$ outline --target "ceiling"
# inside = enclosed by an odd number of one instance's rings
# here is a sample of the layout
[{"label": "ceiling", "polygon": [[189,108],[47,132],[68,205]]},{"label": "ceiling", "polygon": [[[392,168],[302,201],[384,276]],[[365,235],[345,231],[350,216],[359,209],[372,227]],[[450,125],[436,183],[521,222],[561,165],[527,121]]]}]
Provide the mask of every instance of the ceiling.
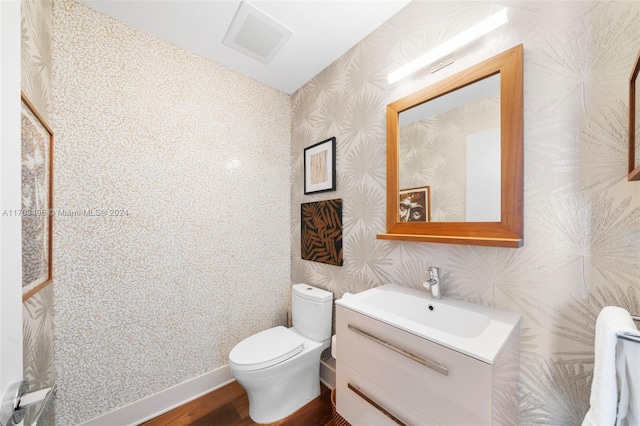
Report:
[{"label": "ceiling", "polygon": [[183,48],[289,94],[294,92],[410,2],[407,0],[249,0],[250,4],[292,31],[291,36],[270,63],[265,64],[222,43],[228,29],[242,2],[234,0],[80,0],[83,4]]}]

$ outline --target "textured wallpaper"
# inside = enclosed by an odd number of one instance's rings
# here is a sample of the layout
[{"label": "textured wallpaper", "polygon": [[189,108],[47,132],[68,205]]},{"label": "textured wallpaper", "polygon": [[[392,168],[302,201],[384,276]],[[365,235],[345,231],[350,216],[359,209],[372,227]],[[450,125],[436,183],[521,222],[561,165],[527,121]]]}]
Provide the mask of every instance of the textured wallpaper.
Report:
[{"label": "textured wallpaper", "polygon": [[[21,0],[21,89],[27,96],[44,120],[51,126],[52,99],[52,30],[53,2],[49,0]],[[33,390],[51,386],[55,380],[53,350],[54,338],[53,315],[53,285],[48,285],[23,303],[23,376],[31,385]],[[53,424],[54,410],[52,403],[39,424]],[[27,409],[25,424],[31,424],[40,406]]]},{"label": "textured wallpaper", "polygon": [[[594,321],[603,306],[616,305],[640,313],[640,184],[626,182],[628,95],[628,79],[640,42],[640,2],[448,2],[418,1],[412,3],[292,95],[292,175],[291,236],[292,281],[319,285],[336,293],[355,292],[390,282],[420,289],[426,266],[440,266],[444,295],[522,313],[520,384],[520,421],[522,425],[579,425],[587,410],[593,366]],[[524,247],[515,249],[384,241],[375,239],[377,233],[385,232],[385,105],[518,44],[524,43],[524,136],[525,154]],[[300,203],[329,198],[343,198],[344,267],[338,267],[300,260]],[[455,63],[433,74],[424,70],[391,86],[386,82],[387,73],[501,8],[506,3],[510,8],[510,23],[455,54]],[[303,148],[332,136],[337,138],[337,192],[303,196]]]},{"label": "textured wallpaper", "polygon": [[290,296],[289,217],[290,195],[290,97],[70,0],[54,1],[54,121],[56,132],[55,204],[60,210],[55,225],[55,364],[59,388],[56,424],[67,426],[84,421],[227,364],[228,353],[241,339],[272,326],[286,324]]}]

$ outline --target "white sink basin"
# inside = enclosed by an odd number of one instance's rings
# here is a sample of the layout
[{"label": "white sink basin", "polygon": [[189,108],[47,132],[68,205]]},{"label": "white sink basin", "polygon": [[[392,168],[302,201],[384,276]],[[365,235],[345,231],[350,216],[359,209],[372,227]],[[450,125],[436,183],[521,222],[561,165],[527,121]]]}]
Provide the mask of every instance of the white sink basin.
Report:
[{"label": "white sink basin", "polygon": [[440,300],[433,300],[429,293],[393,284],[388,284],[356,294],[346,293],[342,298],[336,301],[338,305],[351,309],[378,320],[480,360],[492,364],[501,348],[517,325],[521,315],[445,297]]},{"label": "white sink basin", "polygon": [[[485,314],[451,305],[448,299],[436,300],[428,299],[427,293],[420,293],[416,295],[407,292],[401,286],[391,291],[390,287],[385,287],[384,291],[376,292],[367,296],[362,299],[363,304],[415,322],[454,335],[462,337],[477,337],[485,330],[491,321],[490,317]],[[424,296],[427,296],[426,302]]]}]

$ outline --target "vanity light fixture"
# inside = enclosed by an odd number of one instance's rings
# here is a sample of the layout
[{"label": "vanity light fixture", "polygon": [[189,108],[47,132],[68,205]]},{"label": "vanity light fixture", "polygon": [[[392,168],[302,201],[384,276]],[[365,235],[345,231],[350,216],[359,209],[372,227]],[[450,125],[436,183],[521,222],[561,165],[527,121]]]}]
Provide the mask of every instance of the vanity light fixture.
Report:
[{"label": "vanity light fixture", "polygon": [[485,19],[443,43],[430,50],[417,58],[388,75],[387,79],[390,84],[394,83],[414,72],[448,55],[478,38],[508,22],[507,7]]}]

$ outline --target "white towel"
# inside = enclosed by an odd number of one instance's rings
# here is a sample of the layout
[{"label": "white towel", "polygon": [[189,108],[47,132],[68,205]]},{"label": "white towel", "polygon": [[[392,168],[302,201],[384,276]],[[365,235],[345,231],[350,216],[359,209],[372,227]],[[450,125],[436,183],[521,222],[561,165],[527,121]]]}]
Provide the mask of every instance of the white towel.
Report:
[{"label": "white towel", "polygon": [[618,391],[616,369],[616,348],[618,341],[616,334],[620,332],[629,332],[637,334],[638,332],[628,311],[622,308],[609,306],[602,309],[596,321],[595,334],[595,363],[590,398],[590,408],[581,425],[586,426],[615,425],[616,418]]},{"label": "white towel", "polygon": [[636,342],[619,339],[617,349],[616,362],[619,392],[619,397],[617,419],[616,426],[636,426],[640,424],[640,343]]}]

